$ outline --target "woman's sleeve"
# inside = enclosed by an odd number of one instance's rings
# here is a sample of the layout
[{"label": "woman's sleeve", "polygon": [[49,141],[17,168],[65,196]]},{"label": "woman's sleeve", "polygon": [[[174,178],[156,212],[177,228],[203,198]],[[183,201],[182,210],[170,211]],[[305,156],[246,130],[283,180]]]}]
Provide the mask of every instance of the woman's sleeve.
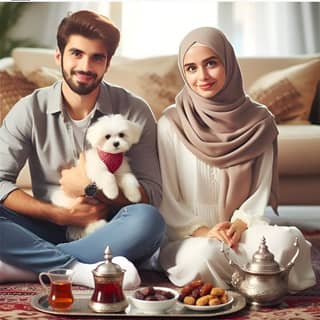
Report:
[{"label": "woman's sleeve", "polygon": [[[178,150],[180,150],[177,145],[177,136],[172,125],[166,117],[167,116],[162,116],[158,123],[158,148],[160,163],[162,179],[163,196],[160,210],[168,226],[168,235],[170,239],[181,239],[192,235],[195,230],[202,226],[205,226],[205,222],[193,213],[192,209],[184,198],[181,189],[178,168],[180,161],[185,161],[184,157]],[[192,178],[190,175],[190,187],[192,184]],[[182,186],[185,188],[189,186]]]},{"label": "woman's sleeve", "polygon": [[267,207],[270,194],[271,184],[272,180],[273,160],[273,148],[272,143],[267,149],[263,156],[256,185],[254,188],[255,192],[243,203],[239,209],[235,210],[231,219],[231,223],[238,219],[240,219],[246,223],[248,227],[259,224],[269,224],[269,220],[267,218],[263,217],[266,206]]}]

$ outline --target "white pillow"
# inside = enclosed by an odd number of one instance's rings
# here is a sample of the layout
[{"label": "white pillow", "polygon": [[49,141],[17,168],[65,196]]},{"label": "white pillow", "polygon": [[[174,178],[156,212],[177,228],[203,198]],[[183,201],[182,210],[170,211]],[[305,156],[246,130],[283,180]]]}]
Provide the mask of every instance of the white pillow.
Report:
[{"label": "white pillow", "polygon": [[13,67],[14,63],[14,62],[12,57],[4,57],[6,58],[1,58],[0,61],[0,70],[4,70],[9,71],[5,69],[11,69]]},{"label": "white pillow", "polygon": [[56,65],[55,58],[55,49],[35,48],[27,48],[19,47],[12,50],[12,56],[17,67],[22,73],[26,76],[32,72],[43,67],[56,69],[60,68]]}]

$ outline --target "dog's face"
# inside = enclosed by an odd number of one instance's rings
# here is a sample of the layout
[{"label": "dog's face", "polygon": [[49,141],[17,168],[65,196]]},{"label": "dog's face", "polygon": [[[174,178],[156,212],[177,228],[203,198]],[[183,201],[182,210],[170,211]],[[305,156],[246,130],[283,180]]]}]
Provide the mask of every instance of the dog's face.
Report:
[{"label": "dog's face", "polygon": [[93,148],[98,148],[105,152],[116,153],[125,152],[130,149],[131,145],[137,143],[139,140],[141,135],[142,129],[137,123],[130,121],[123,116],[119,114],[111,115],[100,117],[97,122],[90,126],[87,133],[87,139],[90,143]]}]

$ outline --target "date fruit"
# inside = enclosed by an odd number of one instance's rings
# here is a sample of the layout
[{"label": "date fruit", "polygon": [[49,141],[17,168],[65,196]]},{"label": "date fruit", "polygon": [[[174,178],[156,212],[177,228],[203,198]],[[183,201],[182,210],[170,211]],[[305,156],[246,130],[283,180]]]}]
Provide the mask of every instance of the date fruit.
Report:
[{"label": "date fruit", "polygon": [[174,294],[172,292],[164,290],[153,288],[155,287],[148,287],[138,290],[136,290],[134,294],[134,297],[140,300],[153,301],[159,301],[168,300],[174,298]]}]

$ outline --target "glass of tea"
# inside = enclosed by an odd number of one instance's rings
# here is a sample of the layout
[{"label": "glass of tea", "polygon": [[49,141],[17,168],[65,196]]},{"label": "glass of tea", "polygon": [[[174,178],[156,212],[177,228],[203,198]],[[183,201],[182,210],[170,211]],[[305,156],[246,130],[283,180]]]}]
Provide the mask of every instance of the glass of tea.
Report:
[{"label": "glass of tea", "polygon": [[[54,269],[47,272],[41,272],[39,275],[39,280],[41,284],[45,289],[48,294],[48,302],[52,309],[59,311],[63,311],[69,309],[74,302],[74,298],[72,292],[72,280],[73,270],[61,268],[62,269]],[[44,276],[45,277],[50,280],[48,285],[44,280]]]}]

